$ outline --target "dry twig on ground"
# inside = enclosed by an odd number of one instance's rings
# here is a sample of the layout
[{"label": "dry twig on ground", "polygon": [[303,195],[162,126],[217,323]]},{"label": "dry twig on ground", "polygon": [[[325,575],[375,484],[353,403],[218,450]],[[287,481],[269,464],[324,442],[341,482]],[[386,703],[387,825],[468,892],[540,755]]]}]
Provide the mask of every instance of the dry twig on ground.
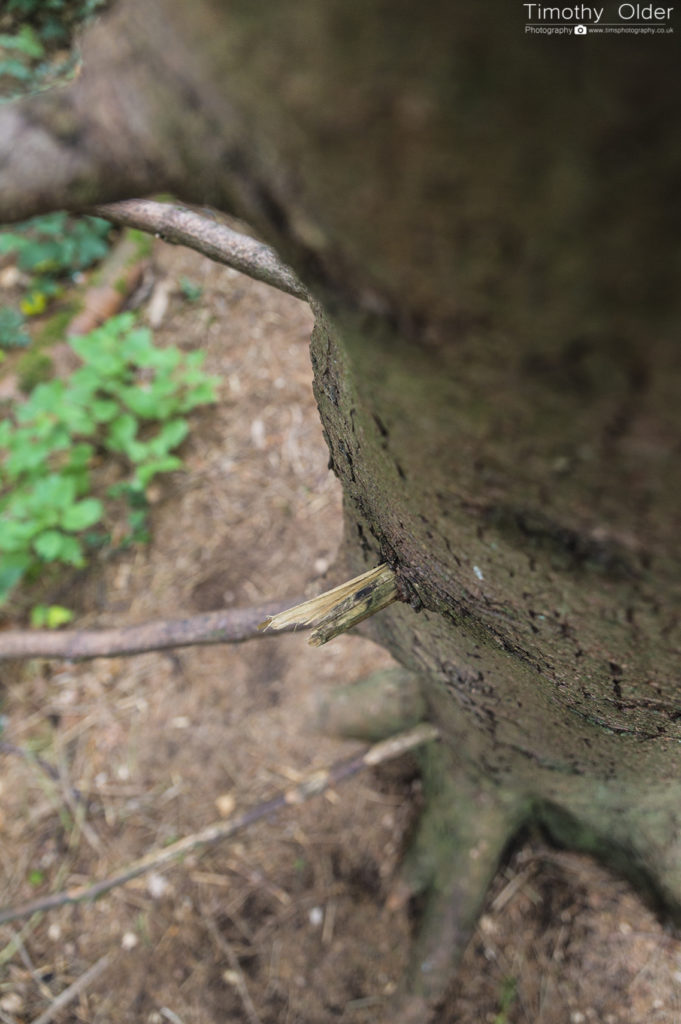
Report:
[{"label": "dry twig on ground", "polygon": [[43,897],[24,904],[0,910],[0,925],[5,923],[68,904],[92,900],[152,870],[163,867],[192,852],[218,843],[255,823],[272,817],[287,806],[298,805],[365,769],[395,758],[408,751],[438,738],[438,731],[434,726],[424,723],[373,745],[359,754],[313,773],[295,786],[227,821],[216,822],[159,850],[152,851],[115,874],[91,885],[79,886]]}]

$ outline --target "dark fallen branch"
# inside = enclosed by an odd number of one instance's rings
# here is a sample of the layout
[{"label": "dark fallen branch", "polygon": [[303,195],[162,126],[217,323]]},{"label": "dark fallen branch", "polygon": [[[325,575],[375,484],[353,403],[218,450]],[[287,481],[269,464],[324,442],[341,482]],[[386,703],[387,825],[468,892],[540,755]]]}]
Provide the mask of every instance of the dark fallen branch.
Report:
[{"label": "dark fallen branch", "polygon": [[216,262],[221,263],[303,300],[308,300],[308,293],[291,269],[281,262],[273,249],[246,235],[236,232],[225,225],[193,211],[167,203],[135,199],[92,207],[87,212],[119,225],[133,227],[155,235],[168,243],[183,245],[195,250]]},{"label": "dark fallen branch", "polygon": [[[212,612],[177,620],[163,620],[119,628],[91,630],[71,630],[59,632],[35,630],[11,630],[0,632],[0,660],[36,658],[82,659],[128,655],[170,648],[224,643],[233,644],[265,635],[258,627],[264,619],[295,602],[295,598],[291,601],[264,604],[259,606]],[[285,630],[290,631],[296,628],[293,624]]]},{"label": "dark fallen branch", "polygon": [[110,891],[152,870],[161,868],[198,849],[205,849],[258,822],[272,817],[288,806],[300,804],[361,771],[402,755],[406,752],[438,738],[438,730],[427,722],[375,744],[357,755],[312,773],[297,785],[229,820],[210,824],[198,832],[187,836],[159,850],[155,850],[124,868],[114,875],[93,884],[80,886],[54,893],[21,905],[0,909],[0,924],[64,905],[96,899]]}]

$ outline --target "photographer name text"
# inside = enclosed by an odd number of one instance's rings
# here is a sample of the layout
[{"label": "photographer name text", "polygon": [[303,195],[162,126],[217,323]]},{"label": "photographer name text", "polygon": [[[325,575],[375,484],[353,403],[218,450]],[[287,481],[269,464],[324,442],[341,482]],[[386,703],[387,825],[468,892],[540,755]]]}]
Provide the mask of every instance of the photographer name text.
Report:
[{"label": "photographer name text", "polygon": [[[591,23],[595,25],[599,24],[606,8],[579,4],[561,7],[546,6],[533,2],[528,2],[523,5],[527,12],[528,20],[533,21],[545,22],[559,21],[564,23],[570,21]],[[635,21],[639,23],[657,23],[670,21],[674,7],[662,7],[649,4],[643,4],[621,3],[617,9],[617,17],[624,22]]]}]

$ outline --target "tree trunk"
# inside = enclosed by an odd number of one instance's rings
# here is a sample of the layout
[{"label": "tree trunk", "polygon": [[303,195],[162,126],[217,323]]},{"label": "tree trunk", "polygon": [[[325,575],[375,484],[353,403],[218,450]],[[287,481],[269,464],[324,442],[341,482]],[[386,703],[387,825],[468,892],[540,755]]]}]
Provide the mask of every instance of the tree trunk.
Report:
[{"label": "tree trunk", "polygon": [[[418,677],[430,711],[447,742],[433,776],[434,808],[416,845],[412,886],[435,880],[437,892],[412,982],[426,1000],[442,995],[447,956],[462,948],[504,846],[522,824],[537,819],[563,844],[597,853],[630,874],[672,914],[681,914],[681,701],[678,688],[681,572],[678,460],[681,443],[681,349],[678,338],[679,139],[670,35],[525,36],[525,7],[500,0],[458,8],[437,0],[426,4],[303,0],[191,4],[145,0],[119,9],[92,33],[92,54],[81,81],[60,96],[26,102],[3,171],[4,219],[67,201],[72,206],[171,187],[182,197],[228,208],[253,222],[294,267],[317,300],[312,348],[315,389],[333,464],[345,493],[345,558],[355,572],[387,559],[397,572],[404,601],[370,620],[372,635]],[[37,131],[55,147],[50,180],[21,180]],[[53,132],[55,104],[79,117],[87,105],[86,133]],[[122,39],[135,38],[133,99],[125,83]],[[116,139],[106,133],[112,109],[136,112]],[[87,86],[117,77],[117,96]]]}]

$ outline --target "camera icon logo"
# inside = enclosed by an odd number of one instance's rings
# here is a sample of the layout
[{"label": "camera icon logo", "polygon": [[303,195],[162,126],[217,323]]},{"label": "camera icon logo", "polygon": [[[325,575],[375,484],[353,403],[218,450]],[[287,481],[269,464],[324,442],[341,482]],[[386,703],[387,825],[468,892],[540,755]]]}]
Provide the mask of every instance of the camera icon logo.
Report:
[{"label": "camera icon logo", "polygon": [[587,29],[585,25],[581,24],[575,26],[574,30],[574,34],[579,35],[583,35],[587,34]]}]

